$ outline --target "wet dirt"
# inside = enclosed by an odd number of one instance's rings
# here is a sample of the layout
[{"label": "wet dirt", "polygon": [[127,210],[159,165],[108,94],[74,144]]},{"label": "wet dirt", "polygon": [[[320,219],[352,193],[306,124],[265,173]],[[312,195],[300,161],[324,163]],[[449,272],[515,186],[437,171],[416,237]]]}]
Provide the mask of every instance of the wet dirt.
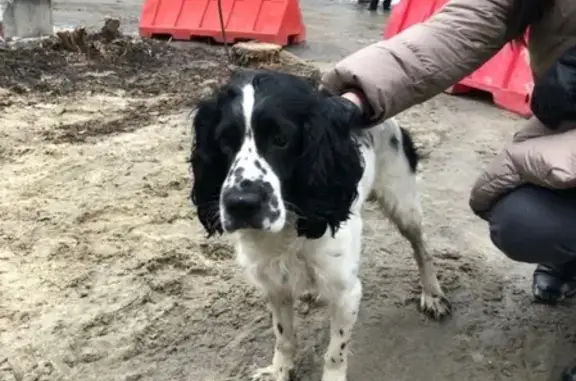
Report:
[{"label": "wet dirt", "polygon": [[[2,103],[3,107],[14,106],[19,102],[31,103],[40,99],[44,101],[61,97],[82,97],[96,94],[130,99],[130,106],[120,115],[102,115],[109,120],[104,124],[101,119],[64,123],[41,133],[47,141],[62,142],[81,142],[93,136],[132,131],[147,121],[151,115],[158,115],[183,107],[192,108],[201,97],[205,96],[229,78],[230,74],[226,53],[221,49],[200,43],[180,44],[170,44],[156,40],[144,40],[127,36],[120,38],[109,38],[100,33],[88,33],[82,27],[70,32],[62,32],[58,35],[40,42],[20,44],[3,50],[0,62],[0,86],[3,90]],[[284,58],[281,62],[266,64],[254,63],[249,66],[231,68],[236,70],[259,68],[280,69],[314,80],[319,76],[315,70],[296,61],[288,62]],[[59,111],[64,114],[69,111],[64,107]]]},{"label": "wet dirt", "polygon": [[[190,180],[187,162],[191,139],[187,115],[192,105],[226,77],[222,50],[197,44],[176,45],[140,40],[118,43],[120,54],[88,58],[85,53],[63,50],[54,45],[0,53],[0,297],[0,380],[5,381],[117,381],[208,381],[245,380],[254,367],[268,364],[274,344],[270,319],[260,294],[246,284],[233,259],[233,251],[227,238],[206,239],[188,199]],[[350,380],[507,380],[530,381],[555,380],[559,368],[574,359],[576,330],[571,309],[532,305],[529,290],[530,267],[506,261],[490,244],[485,224],[470,213],[467,206],[468,190],[481,168],[498,152],[519,125],[519,119],[484,102],[441,95],[398,116],[413,134],[423,156],[419,182],[429,244],[438,264],[441,279],[455,307],[454,316],[444,323],[429,322],[415,309],[419,290],[417,271],[408,245],[371,204],[367,208],[362,270],[364,299],[354,334],[349,368]],[[298,305],[298,381],[318,380],[328,336],[325,306]]]}]

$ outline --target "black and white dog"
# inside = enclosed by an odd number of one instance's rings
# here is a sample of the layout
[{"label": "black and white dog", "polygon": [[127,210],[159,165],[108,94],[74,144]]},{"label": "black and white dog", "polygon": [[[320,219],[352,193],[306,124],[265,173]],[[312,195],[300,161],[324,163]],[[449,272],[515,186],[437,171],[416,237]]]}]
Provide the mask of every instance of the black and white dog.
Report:
[{"label": "black and white dog", "polygon": [[316,90],[295,76],[267,71],[258,71],[236,76],[212,98],[201,102],[193,122],[195,138],[191,159],[194,181],[192,195],[199,219],[209,235],[225,233],[235,234],[237,258],[251,280],[263,290],[269,301],[277,343],[271,366],[256,371],[252,380],[288,381],[296,347],[293,313],[293,299],[311,290],[329,302],[331,323],[330,340],[326,355],[322,381],[346,381],[347,349],[360,304],[362,288],[358,275],[362,236],[362,206],[370,194],[374,195],[385,215],[389,217],[412,246],[419,269],[422,286],[420,308],[435,319],[450,314],[450,305],[438,283],[431,255],[427,251],[422,232],[422,215],[416,188],[417,156],[410,137],[393,119],[370,129],[355,128],[351,114],[338,97],[331,97]]}]

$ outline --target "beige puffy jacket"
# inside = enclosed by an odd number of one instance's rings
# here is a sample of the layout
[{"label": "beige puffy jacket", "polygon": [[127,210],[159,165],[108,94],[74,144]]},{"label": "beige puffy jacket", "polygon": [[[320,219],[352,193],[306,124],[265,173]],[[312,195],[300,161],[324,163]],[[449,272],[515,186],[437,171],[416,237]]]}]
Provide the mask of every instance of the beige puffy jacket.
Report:
[{"label": "beige puffy jacket", "polygon": [[[353,54],[337,64],[322,80],[335,90],[345,90],[351,87],[357,87],[363,90],[376,116],[380,120],[391,117],[414,105],[427,100],[445,90],[476,70],[500,50],[507,42],[507,16],[514,0],[452,0],[426,22],[412,26],[390,39],[373,44]],[[479,177],[471,192],[470,205],[475,213],[483,216],[500,196],[520,185],[530,183],[556,189],[576,187],[576,123],[564,123],[560,130],[551,131],[536,119],[521,122],[527,124],[515,136],[513,140],[492,162]],[[576,0],[556,0],[555,7],[541,22],[532,26],[529,47],[532,70],[536,78],[552,65],[560,55],[576,45]]]}]

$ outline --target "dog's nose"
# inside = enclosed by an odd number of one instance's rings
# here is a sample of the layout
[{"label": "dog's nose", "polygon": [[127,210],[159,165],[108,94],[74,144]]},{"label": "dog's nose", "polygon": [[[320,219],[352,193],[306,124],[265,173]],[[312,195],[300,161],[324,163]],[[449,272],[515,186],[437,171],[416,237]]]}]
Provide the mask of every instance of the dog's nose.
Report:
[{"label": "dog's nose", "polygon": [[258,192],[250,192],[233,190],[227,193],[224,199],[224,205],[229,215],[237,219],[249,217],[253,216],[262,206],[262,195]]}]

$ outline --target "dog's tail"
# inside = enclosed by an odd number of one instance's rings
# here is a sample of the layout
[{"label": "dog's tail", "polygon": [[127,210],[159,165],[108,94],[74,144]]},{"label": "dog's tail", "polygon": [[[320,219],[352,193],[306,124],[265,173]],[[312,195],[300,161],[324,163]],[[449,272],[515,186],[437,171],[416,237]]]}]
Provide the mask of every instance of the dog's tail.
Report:
[{"label": "dog's tail", "polygon": [[418,164],[420,160],[420,157],[411,135],[405,128],[400,125],[397,125],[400,131],[402,147],[405,156],[409,164],[411,171],[416,173]]},{"label": "dog's tail", "polygon": [[[407,129],[403,128],[396,119],[392,118],[386,120],[382,123],[368,130],[363,130],[370,134],[377,156],[381,161],[381,165],[389,168],[392,163],[398,163],[399,167],[405,168],[411,172],[416,173],[420,158],[418,150],[410,133]],[[401,165],[398,161],[402,162]]]}]

